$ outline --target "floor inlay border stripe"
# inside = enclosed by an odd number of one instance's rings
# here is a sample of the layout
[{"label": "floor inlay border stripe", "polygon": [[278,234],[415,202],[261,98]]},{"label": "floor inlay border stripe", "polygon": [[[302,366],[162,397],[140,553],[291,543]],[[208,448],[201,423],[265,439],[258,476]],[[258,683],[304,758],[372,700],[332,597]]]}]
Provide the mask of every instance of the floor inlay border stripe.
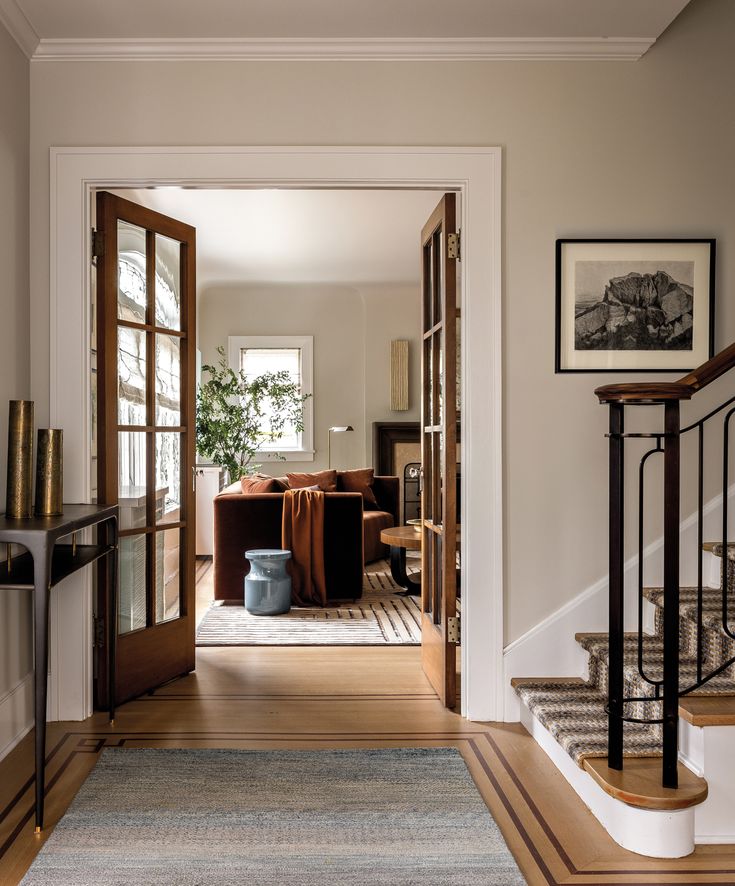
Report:
[{"label": "floor inlay border stripe", "polygon": [[[68,744],[68,752],[61,760],[58,768],[49,779],[44,793],[49,794],[78,755],[96,755],[105,747],[123,747],[131,742],[160,741],[212,742],[219,739],[248,743],[266,741],[287,744],[301,743],[333,745],[341,740],[356,743],[386,742],[419,744],[423,741],[440,742],[456,745],[476,760],[530,857],[549,886],[594,886],[601,883],[624,883],[628,886],[683,886],[682,876],[696,877],[696,883],[716,882],[713,877],[732,876],[735,883],[735,869],[694,870],[690,868],[664,869],[619,868],[614,870],[577,867],[500,747],[489,731],[413,731],[324,733],[284,731],[231,732],[224,730],[201,730],[174,732],[151,730],[121,730],[109,731],[101,729],[93,732],[66,731],[46,757],[49,762]],[[484,738],[488,748],[511,783],[568,874],[564,879],[557,879],[538,844],[532,838],[518,811],[518,806],[504,788],[480,744]],[[33,803],[30,797],[28,807],[0,848],[1,860],[31,820],[33,813]],[[30,776],[0,813],[0,824],[23,802],[23,798],[32,788],[35,779]],[[631,876],[646,878],[635,882],[629,880]]]}]

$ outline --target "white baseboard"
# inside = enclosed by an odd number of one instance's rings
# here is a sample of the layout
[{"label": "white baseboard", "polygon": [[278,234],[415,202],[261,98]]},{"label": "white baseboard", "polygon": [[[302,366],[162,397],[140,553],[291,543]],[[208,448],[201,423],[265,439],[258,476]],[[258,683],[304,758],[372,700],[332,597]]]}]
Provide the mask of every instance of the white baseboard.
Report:
[{"label": "white baseboard", "polygon": [[7,756],[22,739],[33,727],[34,718],[33,713],[33,704],[34,698],[33,691],[34,677],[32,672],[25,677],[0,699],[0,760]]},{"label": "white baseboard", "polygon": [[[605,632],[608,627],[608,579],[606,575],[504,648],[504,721],[517,722],[520,717],[519,699],[509,683],[513,677],[539,677],[586,676],[587,655],[574,640],[576,632]],[[696,584],[697,516],[695,512],[680,523],[681,550],[681,584]],[[638,560],[637,554],[624,563],[626,630],[636,629],[637,605]],[[647,585],[656,586],[662,583],[663,536],[644,547],[644,580]],[[704,540],[716,539],[721,531],[718,521],[723,496],[717,495],[704,506]],[[704,565],[704,582],[719,585],[719,559],[706,553]],[[650,629],[652,622],[652,606],[645,604],[645,627]],[[735,483],[729,488],[728,499],[735,500]]]}]

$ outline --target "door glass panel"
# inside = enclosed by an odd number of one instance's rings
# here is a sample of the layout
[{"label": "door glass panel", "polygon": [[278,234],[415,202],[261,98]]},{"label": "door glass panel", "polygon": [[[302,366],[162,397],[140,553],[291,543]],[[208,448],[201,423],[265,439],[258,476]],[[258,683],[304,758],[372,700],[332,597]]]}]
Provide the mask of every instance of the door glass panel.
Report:
[{"label": "door glass panel", "polygon": [[433,614],[433,599],[432,590],[434,582],[433,557],[433,540],[434,536],[433,532],[429,529],[424,528],[423,533],[422,572],[421,580],[422,582],[422,598],[425,612],[429,614]]},{"label": "door glass panel", "polygon": [[146,425],[146,337],[144,331],[120,326],[118,330],[118,422],[122,425]]},{"label": "door glass panel", "polygon": [[425,387],[424,391],[425,405],[424,417],[426,425],[432,425],[434,421],[434,415],[433,350],[432,344],[433,335],[424,341],[424,350],[425,372],[426,377],[424,381]]},{"label": "door glass panel", "polygon": [[433,255],[430,241],[424,248],[424,291],[423,295],[424,303],[424,316],[423,331],[426,332],[433,326],[433,303],[434,299],[433,292]]},{"label": "door glass panel", "polygon": [[118,633],[123,634],[146,627],[146,535],[123,536],[119,543],[119,588]]},{"label": "door glass panel", "polygon": [[156,623],[180,617],[180,539],[181,529],[172,529],[156,533],[155,539],[156,575]]},{"label": "door glass panel", "polygon": [[156,433],[156,523],[163,523],[177,522],[181,519],[181,435],[177,433]]},{"label": "door glass panel", "polygon": [[445,383],[444,360],[444,342],[443,329],[440,329],[436,336],[435,346],[437,350],[437,413],[436,424],[442,425],[444,421],[444,387]]},{"label": "door glass panel", "polygon": [[441,229],[433,234],[433,260],[432,287],[434,296],[433,313],[433,323],[434,325],[443,319],[443,307],[442,303],[443,285],[443,235]]},{"label": "door glass panel", "polygon": [[444,576],[442,558],[442,535],[435,535],[433,549],[434,556],[433,560],[434,582],[433,620],[435,625],[441,624],[442,620],[443,602],[443,594]]},{"label": "door glass panel", "polygon": [[147,299],[146,290],[146,233],[144,229],[124,221],[118,219],[118,318],[124,320],[145,324]]},{"label": "door glass panel", "polygon": [[181,368],[180,363],[180,338],[161,334],[157,334],[155,347],[156,361],[155,373],[156,381],[156,425],[177,426],[181,424],[180,397]]},{"label": "door glass panel", "polygon": [[158,233],[155,238],[156,246],[155,271],[155,325],[178,331],[181,327],[180,316],[180,304],[181,292],[180,287],[181,243]]},{"label": "door glass panel", "polygon": [[120,516],[120,529],[145,527],[146,523],[146,434],[142,432],[121,432],[118,436],[118,460],[119,464],[118,481]]}]

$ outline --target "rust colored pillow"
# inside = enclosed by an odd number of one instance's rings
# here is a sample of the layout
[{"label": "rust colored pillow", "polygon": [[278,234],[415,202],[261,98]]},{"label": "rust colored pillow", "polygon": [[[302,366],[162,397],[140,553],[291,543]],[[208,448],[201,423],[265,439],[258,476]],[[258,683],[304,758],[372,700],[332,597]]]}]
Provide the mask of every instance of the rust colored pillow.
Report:
[{"label": "rust colored pillow", "polygon": [[373,490],[374,470],[365,468],[367,469],[363,469],[343,471],[338,473],[338,487],[339,491],[350,492],[360,492],[363,496],[363,506],[365,510],[379,510],[379,506]]},{"label": "rust colored pillow", "polygon": [[326,470],[313,473],[289,473],[286,475],[288,479],[289,488],[293,489],[309,487],[316,485],[324,492],[333,492],[337,491],[337,470]]},{"label": "rust colored pillow", "polygon": [[246,494],[276,493],[281,491],[279,485],[273,478],[255,477],[243,476],[240,481],[242,492]]}]

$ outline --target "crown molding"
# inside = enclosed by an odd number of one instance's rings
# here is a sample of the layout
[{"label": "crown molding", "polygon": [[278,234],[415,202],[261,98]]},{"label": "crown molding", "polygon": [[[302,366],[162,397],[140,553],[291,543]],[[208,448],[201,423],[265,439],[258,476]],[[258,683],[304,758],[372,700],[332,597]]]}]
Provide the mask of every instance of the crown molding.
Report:
[{"label": "crown molding", "polygon": [[[355,38],[313,39],[306,38],[128,39],[41,39],[32,57],[38,61],[186,61],[190,60],[221,61],[327,61],[331,60],[380,61],[471,61],[475,60],[544,61],[604,60],[636,61],[649,49],[656,38]],[[14,0],[0,0],[0,4],[7,5]]]},{"label": "crown molding", "polygon": [[33,58],[40,41],[39,36],[15,0],[0,0],[0,22],[8,31],[28,58]]}]

